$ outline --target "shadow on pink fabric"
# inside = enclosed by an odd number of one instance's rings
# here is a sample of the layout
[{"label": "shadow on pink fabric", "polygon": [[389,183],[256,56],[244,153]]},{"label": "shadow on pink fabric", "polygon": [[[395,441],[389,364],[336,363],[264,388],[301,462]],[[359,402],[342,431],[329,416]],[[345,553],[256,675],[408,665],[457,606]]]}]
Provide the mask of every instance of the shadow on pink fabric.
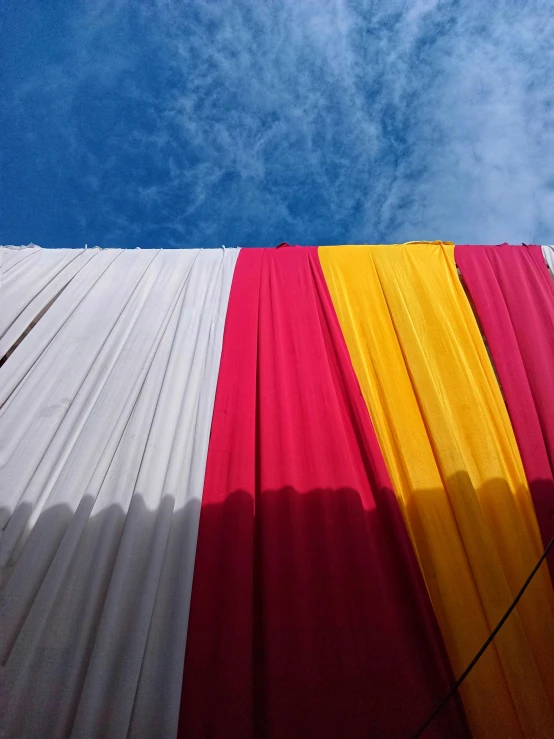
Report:
[{"label": "shadow on pink fabric", "polygon": [[[468,289],[492,356],[512,423],[530,488],[544,545],[554,536],[554,287],[543,258],[540,246],[513,246],[503,244],[496,246],[481,246],[461,245],[455,247],[455,259]],[[548,557],[551,576],[554,577],[554,550]]]},{"label": "shadow on pink fabric", "polygon": [[[410,737],[449,690],[453,678],[432,609],[325,283],[315,248],[292,248],[241,250],[235,272],[227,317],[202,504],[184,672],[179,737],[201,739],[261,737],[270,739]],[[468,734],[458,698],[452,699],[423,736],[457,738]]]}]

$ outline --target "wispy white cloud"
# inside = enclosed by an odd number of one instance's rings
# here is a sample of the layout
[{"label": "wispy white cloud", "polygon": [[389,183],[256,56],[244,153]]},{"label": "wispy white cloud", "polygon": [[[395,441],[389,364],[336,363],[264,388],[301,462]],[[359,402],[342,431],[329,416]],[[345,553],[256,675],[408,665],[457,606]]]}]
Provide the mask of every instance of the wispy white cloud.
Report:
[{"label": "wispy white cloud", "polygon": [[412,236],[448,238],[458,242],[491,243],[507,240],[517,243],[543,240],[554,231],[554,151],[553,88],[549,81],[554,70],[554,59],[551,40],[554,32],[553,16],[547,4],[499,4],[495,10],[472,4],[472,10],[458,15],[449,34],[434,46],[432,59],[423,61],[426,72],[414,115],[416,120],[407,135],[409,155],[401,163],[383,213],[383,229],[400,239]]},{"label": "wispy white cloud", "polygon": [[[283,240],[307,243],[367,242],[442,238],[459,242],[554,241],[554,50],[554,19],[548,2],[457,3],[434,0],[351,2],[344,0],[196,0],[185,4],[172,0],[157,0],[138,6],[101,0],[65,18],[63,41],[58,56],[28,73],[13,90],[14,108],[23,118],[31,105],[43,104],[43,126],[54,128],[60,164],[82,172],[83,196],[77,205],[91,230],[110,243],[205,246],[273,243]],[[38,123],[34,119],[25,126],[28,135]]]}]

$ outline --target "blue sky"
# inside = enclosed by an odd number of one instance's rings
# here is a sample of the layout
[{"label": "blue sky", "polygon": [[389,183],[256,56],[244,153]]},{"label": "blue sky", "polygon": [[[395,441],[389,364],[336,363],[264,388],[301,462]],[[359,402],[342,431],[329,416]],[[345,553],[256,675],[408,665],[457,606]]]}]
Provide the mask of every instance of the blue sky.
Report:
[{"label": "blue sky", "polygon": [[95,245],[106,247],[212,247],[241,245],[367,243],[438,239],[467,243],[554,243],[554,15],[551,2],[474,0],[464,3],[434,0],[355,2],[339,0],[164,0],[72,2],[5,0],[1,21],[0,79],[3,92],[0,113],[0,244],[33,242],[48,247]]}]

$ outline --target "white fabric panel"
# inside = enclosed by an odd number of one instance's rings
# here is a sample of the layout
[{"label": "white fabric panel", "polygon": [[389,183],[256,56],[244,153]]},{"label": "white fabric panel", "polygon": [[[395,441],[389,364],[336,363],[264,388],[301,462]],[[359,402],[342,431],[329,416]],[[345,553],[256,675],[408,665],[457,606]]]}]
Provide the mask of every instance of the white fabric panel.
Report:
[{"label": "white fabric panel", "polygon": [[[79,270],[92,258],[99,253],[98,249],[69,249],[49,250],[36,247],[7,248],[2,247],[2,285],[0,295],[0,357],[3,357],[47,307],[65,287]],[[4,265],[4,255],[10,256],[13,252],[21,254],[21,258],[10,266]]]},{"label": "white fabric panel", "polygon": [[21,246],[4,246],[0,247],[0,263],[6,272],[22,260],[41,250],[39,246],[31,245],[25,247]]},{"label": "white fabric panel", "polygon": [[554,276],[554,245],[543,245],[542,250],[545,260],[550,270],[552,275]]},{"label": "white fabric panel", "polygon": [[0,473],[2,596],[1,658],[8,699],[2,737],[171,737],[176,735],[198,520],[227,303],[238,250],[104,251],[88,260],[0,369]]}]

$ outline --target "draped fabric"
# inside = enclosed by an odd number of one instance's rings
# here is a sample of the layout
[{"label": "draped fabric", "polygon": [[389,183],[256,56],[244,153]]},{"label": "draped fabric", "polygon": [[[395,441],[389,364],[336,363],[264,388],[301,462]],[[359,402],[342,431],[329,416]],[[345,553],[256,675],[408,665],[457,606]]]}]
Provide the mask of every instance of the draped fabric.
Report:
[{"label": "draped fabric", "polygon": [[50,250],[37,247],[0,247],[0,358],[5,356],[44,310],[89,260],[101,252],[97,249],[66,249]]},{"label": "draped fabric", "polygon": [[[179,737],[341,737],[409,737],[449,690],[450,678],[427,595],[321,273],[315,248],[244,251],[240,253],[230,298],[208,458],[198,542],[185,665]],[[451,737],[463,735],[464,725],[455,699],[449,703],[424,736]]]},{"label": "draped fabric", "polygon": [[[530,494],[509,418],[477,325],[456,273],[452,245],[420,243],[407,245],[319,248],[323,271],[404,517],[409,528],[456,675],[462,672],[495,627],[542,553],[542,544]],[[547,567],[543,565],[517,607],[461,688],[473,735],[487,737],[554,737],[554,599]]]},{"label": "draped fabric", "polygon": [[[5,739],[227,737],[274,739],[385,737],[408,739],[433,711],[505,613],[554,532],[554,285],[543,260],[554,270],[554,247],[457,247],[437,242],[387,246],[214,250],[43,250],[37,247],[0,247],[0,736]],[[460,690],[474,737],[554,737],[554,592],[546,563]],[[465,710],[454,696],[432,722],[424,738],[466,736]],[[468,299],[472,301],[500,381],[500,388]],[[457,276],[456,255],[468,295]]]},{"label": "draped fabric", "polygon": [[554,245],[542,245],[542,252],[545,260],[550,270],[554,279]]},{"label": "draped fabric", "polygon": [[[554,535],[554,287],[538,246],[456,246],[455,257],[483,328],[500,381],[530,487],[544,544],[546,545]],[[550,572],[554,575],[554,550],[549,557]]]},{"label": "draped fabric", "polygon": [[3,298],[11,311],[3,326],[13,327],[26,310],[30,311],[13,335],[51,304],[0,369],[0,482],[1,522],[0,557],[2,575],[0,649],[2,664],[2,737],[24,737],[170,737],[176,735],[199,510],[226,310],[237,250],[42,252],[6,251]]}]

